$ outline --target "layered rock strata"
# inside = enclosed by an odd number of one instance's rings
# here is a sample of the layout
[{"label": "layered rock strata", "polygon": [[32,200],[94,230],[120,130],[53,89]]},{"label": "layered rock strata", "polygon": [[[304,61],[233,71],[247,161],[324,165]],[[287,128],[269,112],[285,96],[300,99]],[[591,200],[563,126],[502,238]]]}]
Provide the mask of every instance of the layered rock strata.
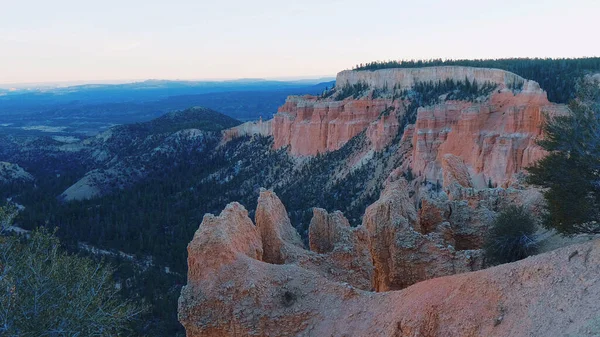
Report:
[{"label": "layered rock strata", "polygon": [[344,71],[338,74],[336,85],[338,90],[347,85],[366,83],[369,87],[368,93],[356,98],[352,97],[341,100],[308,96],[291,96],[274,117],[271,125],[275,148],[288,148],[293,156],[310,156],[339,149],[353,137],[365,130],[372,150],[380,151],[398,137],[399,120],[403,118],[410,101],[398,99],[388,92],[380,98],[374,98],[373,90],[397,90],[410,89],[415,83],[443,81],[447,79],[462,81],[466,79],[480,83],[493,83],[498,86],[491,94],[473,101],[447,101],[443,98],[441,104],[420,108],[409,140],[413,147],[413,154],[407,159],[413,172],[423,175],[431,180],[443,180],[443,160],[447,153],[462,158],[476,187],[485,187],[490,181],[496,186],[507,186],[514,182],[513,175],[543,157],[545,153],[536,143],[542,136],[544,116],[566,113],[566,106],[549,103],[546,94],[536,82],[526,80],[515,74],[501,70],[464,67],[432,67],[409,69],[388,69],[373,71]]},{"label": "layered rock strata", "polygon": [[[298,156],[309,156],[339,149],[347,142],[379,119],[389,109],[395,109],[394,117],[398,113],[403,113],[403,107],[402,102],[389,99],[365,99],[337,101],[328,99],[325,100],[309,96],[290,96],[272,119],[272,124],[275,148],[290,147],[290,154]],[[397,123],[397,118],[388,118],[386,119]],[[380,130],[389,127],[384,124],[379,126]]]},{"label": "layered rock strata", "polygon": [[[378,200],[367,208],[361,226],[352,228],[342,213],[315,208],[309,228],[309,251],[291,225],[284,206],[272,191],[261,190],[254,226],[241,205],[231,203],[219,217],[207,216],[188,248],[190,274],[179,303],[180,319],[189,336],[246,336],[250,335],[303,336],[523,336],[593,335],[600,332],[600,323],[594,313],[599,309],[600,288],[595,280],[600,272],[591,266],[600,262],[600,246],[598,242],[567,248],[512,264],[475,272],[485,266],[481,249],[490,224],[499,211],[512,204],[522,205],[535,215],[542,211],[542,199],[539,191],[519,185],[518,174],[546,154],[538,145],[545,116],[566,113],[566,107],[552,104],[536,83],[501,70],[458,67],[436,67],[421,69],[392,69],[373,71],[346,71],[338,74],[337,88],[365,82],[371,91],[360,97],[336,101],[332,98],[290,97],[271,122],[270,127],[252,125],[225,132],[233,137],[252,133],[273,134],[275,148],[287,148],[294,156],[309,156],[338,149],[361,132],[365,133],[368,149],[360,149],[347,164],[352,167],[374,152],[384,149],[402,133],[392,171]],[[373,90],[409,89],[416,83],[449,79],[460,81],[494,82],[498,86],[492,93],[469,102],[440,99],[442,103],[418,109],[415,123],[398,130],[409,102],[375,95]],[[213,245],[228,243],[220,240],[239,230],[241,238],[221,251]],[[215,230],[216,226],[230,228],[229,221],[235,221],[234,230]],[[217,262],[204,265],[197,263],[199,257]],[[411,174],[408,182],[402,176],[410,169]]]},{"label": "layered rock strata", "polygon": [[474,184],[479,187],[484,187],[491,181],[493,185],[506,186],[514,181],[514,175],[543,157],[547,153],[536,143],[542,136],[545,115],[565,114],[566,107],[549,103],[545,92],[539,91],[522,92],[515,95],[510,91],[495,92],[489,100],[481,103],[450,101],[437,105],[419,109],[412,137],[413,151],[411,161],[412,171],[434,181],[443,179],[444,158],[449,155],[461,158],[465,165]]}]

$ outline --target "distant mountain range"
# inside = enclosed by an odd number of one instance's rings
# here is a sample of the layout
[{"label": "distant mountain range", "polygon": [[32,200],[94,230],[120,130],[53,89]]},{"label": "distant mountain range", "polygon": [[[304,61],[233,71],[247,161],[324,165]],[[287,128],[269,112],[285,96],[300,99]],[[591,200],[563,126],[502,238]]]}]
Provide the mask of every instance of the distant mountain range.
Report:
[{"label": "distant mountain range", "polygon": [[91,84],[59,88],[27,90],[0,90],[0,117],[2,121],[0,132],[6,134],[52,132],[57,135],[96,134],[113,125],[148,121],[170,111],[180,110],[193,106],[202,106],[220,111],[229,116],[244,121],[271,117],[289,95],[319,94],[334,85],[334,81],[324,82],[320,80],[275,81],[256,79],[242,79],[231,81],[175,81],[153,80],[123,84]]},{"label": "distant mountain range", "polygon": [[14,87],[5,84],[0,90],[3,96],[25,95],[32,94],[37,98],[41,98],[47,95],[54,95],[57,101],[86,98],[95,101],[129,101],[137,99],[157,98],[157,96],[167,96],[187,94],[192,93],[197,94],[215,92],[238,91],[273,90],[288,88],[312,86],[321,83],[335,81],[334,77],[329,78],[307,79],[288,81],[282,81],[259,79],[242,79],[222,81],[182,81],[160,80],[148,80],[128,83],[108,84],[97,83],[72,85],[68,86],[37,84],[20,87]]},{"label": "distant mountain range", "polygon": [[271,83],[309,85],[332,81],[336,80],[334,75],[329,77],[309,78],[285,78],[273,79],[251,78],[246,78],[227,80],[164,80],[158,79],[136,80],[95,81],[52,82],[28,83],[0,83],[0,92],[11,92],[16,93],[21,92],[46,91],[50,91],[67,88],[79,88],[86,87],[91,88],[96,87],[123,86],[133,86],[151,84],[160,84],[164,86],[173,85],[181,85],[196,86],[200,84],[206,84],[210,85],[219,83],[226,86],[229,84]]}]

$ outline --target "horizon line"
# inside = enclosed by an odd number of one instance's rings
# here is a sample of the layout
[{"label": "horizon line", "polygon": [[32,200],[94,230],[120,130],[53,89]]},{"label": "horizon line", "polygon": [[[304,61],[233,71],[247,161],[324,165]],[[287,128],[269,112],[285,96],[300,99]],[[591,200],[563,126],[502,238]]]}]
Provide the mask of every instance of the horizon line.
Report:
[{"label": "horizon line", "polygon": [[[20,89],[31,86],[58,88],[75,86],[92,84],[105,85],[113,85],[139,83],[147,81],[197,82],[222,82],[246,80],[287,81],[291,82],[305,80],[334,79],[339,72],[335,74],[300,76],[287,76],[261,77],[233,77],[211,78],[139,78],[117,79],[72,80],[54,80],[30,82],[31,81],[15,82],[0,82],[0,89],[10,90],[13,89]],[[546,60],[550,59],[555,60],[572,60],[577,59],[600,58],[597,54],[593,56],[585,55],[587,56],[567,57],[561,57],[519,56],[492,58],[443,58],[391,59],[387,60],[381,59],[364,63],[366,65],[373,63],[383,62],[424,61],[440,60],[445,61],[463,61],[467,60],[478,61],[492,61],[516,59]],[[361,64],[357,64],[351,67],[340,71],[352,70]]]},{"label": "horizon line", "polygon": [[335,79],[337,75],[315,75],[313,76],[288,76],[266,77],[248,77],[202,78],[150,78],[116,79],[82,80],[65,80],[30,82],[0,82],[0,89],[12,89],[21,88],[29,86],[63,87],[67,87],[92,84],[103,85],[114,85],[140,83],[148,81],[192,82],[225,82],[249,80],[266,81],[275,81],[290,82],[308,80]]}]

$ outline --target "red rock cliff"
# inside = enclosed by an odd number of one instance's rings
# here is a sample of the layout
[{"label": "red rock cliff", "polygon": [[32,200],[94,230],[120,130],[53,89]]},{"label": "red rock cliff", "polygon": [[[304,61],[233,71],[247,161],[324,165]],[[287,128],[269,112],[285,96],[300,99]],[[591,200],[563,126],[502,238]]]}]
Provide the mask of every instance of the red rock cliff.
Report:
[{"label": "red rock cliff", "polygon": [[[392,98],[389,93],[373,100],[373,89],[382,90],[389,88],[407,89],[418,82],[441,81],[448,79],[462,82],[466,78],[471,81],[496,83],[497,87],[489,96],[480,98],[474,102],[460,101],[444,101],[439,104],[418,109],[415,127],[410,129],[413,151],[408,161],[413,171],[430,179],[443,181],[443,159],[448,153],[462,158],[476,187],[482,187],[490,181],[498,186],[507,185],[513,180],[512,175],[543,157],[546,153],[535,143],[542,135],[542,126],[545,114],[563,113],[567,107],[549,102],[545,93],[536,82],[526,80],[512,73],[495,69],[460,67],[433,67],[412,69],[389,69],[373,71],[344,71],[338,74],[336,88],[340,89],[348,84],[367,83],[371,91],[356,99],[351,97],[340,101],[309,96],[289,98],[272,120],[272,130],[275,149],[289,146],[290,154],[298,156],[307,156],[338,149],[364,129],[373,150],[381,150],[394,139],[399,127],[398,118],[405,114],[405,108],[410,102]],[[512,90],[515,85],[523,89]]]},{"label": "red rock cliff", "polygon": [[278,112],[273,118],[272,123],[275,148],[290,146],[290,154],[301,156],[308,156],[339,149],[349,140],[364,130],[381,115],[383,111],[392,106],[401,111],[401,102],[393,102],[389,99],[375,99],[365,98],[356,100],[350,99],[341,101],[325,100],[310,96],[293,96],[288,98],[285,104],[279,108]]},{"label": "red rock cliff", "polygon": [[543,157],[546,153],[535,143],[542,135],[542,129],[545,114],[562,113],[567,108],[549,102],[544,91],[536,86],[515,94],[509,90],[495,91],[488,100],[481,102],[468,102],[448,101],[441,104],[419,109],[412,137],[413,150],[411,167],[413,171],[424,175],[431,180],[443,180],[443,157],[449,154],[462,158],[470,173],[476,186],[483,187],[491,180],[494,184],[505,185],[510,181],[513,175]]}]

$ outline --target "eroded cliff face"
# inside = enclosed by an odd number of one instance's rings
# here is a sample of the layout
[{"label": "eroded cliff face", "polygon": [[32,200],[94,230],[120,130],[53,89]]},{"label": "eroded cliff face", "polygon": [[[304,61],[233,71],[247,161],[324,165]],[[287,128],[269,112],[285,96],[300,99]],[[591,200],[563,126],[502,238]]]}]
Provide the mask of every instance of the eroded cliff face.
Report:
[{"label": "eroded cliff face", "polygon": [[[352,138],[364,130],[383,115],[384,111],[393,107],[397,113],[403,109],[402,102],[398,101],[394,102],[390,99],[373,99],[367,98],[355,100],[351,99],[339,101],[308,96],[293,96],[288,98],[285,104],[279,109],[272,122],[274,141],[274,147],[279,148],[289,146],[291,155],[302,156],[310,156],[329,151],[337,150]],[[386,125],[381,125],[380,128],[386,128]]]},{"label": "eroded cliff face", "polygon": [[[600,333],[600,322],[597,314],[600,310],[600,269],[596,267],[600,261],[600,241],[568,247],[513,263],[480,271],[438,278],[418,283],[402,290],[377,293],[360,289],[347,282],[339,281],[340,275],[320,271],[318,266],[340,264],[333,252],[345,249],[352,250],[353,242],[363,242],[359,234],[350,240],[342,239],[354,237],[340,215],[316,211],[314,220],[315,233],[330,233],[319,235],[319,242],[310,243],[325,254],[305,251],[305,255],[313,255],[313,263],[305,265],[295,262],[280,264],[265,263],[263,253],[265,242],[241,205],[233,202],[218,216],[206,215],[188,248],[188,284],[183,288],[179,302],[179,320],[184,325],[188,337],[209,336],[498,336],[594,336]],[[390,205],[409,224],[412,210]],[[355,272],[349,268],[337,271],[348,274],[347,279],[356,278]],[[379,205],[389,202],[383,197]],[[345,234],[335,233],[340,227]],[[426,242],[428,238],[416,237]],[[381,221],[387,221],[383,213]]]},{"label": "eroded cliff face", "polygon": [[[339,101],[333,97],[325,98],[308,96],[298,97],[290,97],[273,118],[272,128],[276,148],[289,146],[291,155],[308,156],[339,149],[350,139],[369,127],[369,136],[375,150],[380,150],[393,139],[398,130],[398,118],[403,116],[410,101],[397,99],[389,92],[393,89],[399,91],[412,88],[416,83],[446,81],[444,80],[462,81],[466,79],[480,83],[493,83],[502,88],[522,85],[525,91],[542,92],[537,83],[526,80],[512,73],[500,70],[464,67],[432,67],[428,68],[404,69],[389,69],[373,71],[343,71],[338,74],[336,81],[336,90],[341,91],[344,87],[364,83],[369,87],[369,94],[356,98],[352,97]],[[382,98],[373,98],[374,89],[382,94]],[[393,107],[393,115],[388,113]]]},{"label": "eroded cliff face", "polygon": [[453,101],[440,97],[440,104],[418,108],[410,142],[413,148],[412,155],[406,159],[412,171],[429,179],[443,181],[443,159],[448,153],[462,158],[469,171],[473,185],[483,187],[491,183],[498,186],[507,186],[514,182],[513,175],[543,157],[545,153],[536,143],[542,136],[542,126],[546,115],[560,114],[566,111],[565,106],[550,103],[538,84],[503,70],[463,67],[433,67],[410,69],[389,69],[373,71],[343,71],[337,75],[336,90],[361,83],[368,85],[368,89],[356,98],[352,96],[342,100],[309,96],[289,98],[272,120],[272,130],[275,148],[289,147],[290,153],[295,156],[310,156],[340,148],[359,133],[365,131],[373,151],[380,151],[398,138],[399,128],[411,102],[409,98],[401,99],[397,97],[398,92],[411,88],[417,83],[451,80],[493,84],[497,87],[492,92],[473,101]]},{"label": "eroded cliff face", "polygon": [[443,181],[444,158],[448,155],[453,155],[462,159],[470,174],[473,184],[479,187],[484,187],[490,182],[495,185],[505,186],[512,182],[513,175],[545,156],[545,151],[536,143],[542,136],[544,119],[546,115],[560,114],[566,112],[566,107],[549,103],[544,92],[540,90],[526,91],[515,94],[511,91],[503,90],[492,94],[490,98],[483,102],[471,102],[449,101],[436,105],[419,109],[412,137],[413,152],[411,160],[411,167],[413,171],[430,179]]},{"label": "eroded cliff face", "polygon": [[273,191],[261,189],[257,205],[255,220],[256,228],[260,234],[263,250],[262,261],[273,264],[280,264],[297,265],[339,282],[344,282],[362,290],[372,290],[373,265],[368,246],[368,236],[365,230],[361,228],[351,228],[346,218],[339,212],[329,214],[325,211],[316,208],[311,222],[310,229],[312,239],[310,245],[314,248],[310,251],[305,248],[299,235],[289,220],[286,209],[280,199]]},{"label": "eroded cliff face", "polygon": [[452,226],[441,217],[427,229],[420,223],[413,200],[409,196],[410,189],[404,178],[394,178],[388,182],[379,200],[367,208],[363,221],[363,225],[369,233],[371,253],[375,267],[374,286],[377,291],[399,290],[418,282],[432,278],[482,269],[483,264],[482,253],[474,247],[460,251],[455,250],[455,240]]}]

